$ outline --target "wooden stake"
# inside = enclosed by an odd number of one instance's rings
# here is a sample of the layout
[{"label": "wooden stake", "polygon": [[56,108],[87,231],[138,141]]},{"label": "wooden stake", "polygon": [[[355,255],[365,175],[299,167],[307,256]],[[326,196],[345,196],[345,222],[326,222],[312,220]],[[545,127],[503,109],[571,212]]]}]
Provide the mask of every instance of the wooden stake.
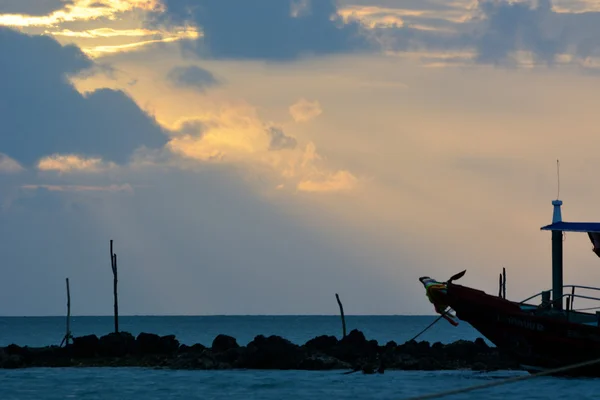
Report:
[{"label": "wooden stake", "polygon": [[114,321],[115,333],[119,333],[118,318],[118,293],[117,289],[118,281],[117,256],[117,254],[113,253],[113,241],[111,238],[110,243],[111,262],[113,275],[113,284],[114,306]]},{"label": "wooden stake", "polygon": [[503,298],[506,299],[506,270],[503,266],[503,286],[502,284],[503,292]]},{"label": "wooden stake", "polygon": [[335,295],[340,310],[342,323],[343,333],[343,337],[346,337],[346,328],[345,317],[344,313],[343,306],[337,293]]},{"label": "wooden stake", "polygon": [[72,337],[70,329],[70,295],[69,278],[66,278],[67,301],[67,307],[66,328],[66,333],[60,344],[61,348],[64,342],[67,346],[69,343],[69,339],[72,339]]}]

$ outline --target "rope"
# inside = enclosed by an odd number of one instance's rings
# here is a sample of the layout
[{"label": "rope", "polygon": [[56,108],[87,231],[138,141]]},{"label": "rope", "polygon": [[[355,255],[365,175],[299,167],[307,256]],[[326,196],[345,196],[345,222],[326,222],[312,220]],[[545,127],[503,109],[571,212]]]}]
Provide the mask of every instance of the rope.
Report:
[{"label": "rope", "polygon": [[411,339],[408,342],[415,340],[429,329],[439,321],[446,313],[445,311],[443,314],[442,314],[428,326]]},{"label": "rope", "polygon": [[592,360],[570,365],[544,371],[533,374],[509,378],[504,380],[486,383],[463,388],[450,390],[426,395],[407,398],[406,400],[418,400],[435,399],[457,394],[464,393],[480,389],[488,388],[512,383],[536,378],[538,377],[555,374],[600,363],[600,358],[598,359]]}]

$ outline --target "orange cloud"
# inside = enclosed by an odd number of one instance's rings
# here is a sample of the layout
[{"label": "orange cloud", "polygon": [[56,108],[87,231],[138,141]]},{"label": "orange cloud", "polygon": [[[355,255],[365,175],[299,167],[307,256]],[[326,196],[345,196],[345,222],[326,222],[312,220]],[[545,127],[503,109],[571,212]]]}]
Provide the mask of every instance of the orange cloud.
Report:
[{"label": "orange cloud", "polygon": [[66,4],[63,9],[55,11],[48,15],[42,16],[35,16],[20,14],[6,14],[0,15],[0,25],[16,27],[55,26],[61,23],[82,20],[92,20],[100,18],[115,19],[117,14],[134,10],[151,11],[159,11],[163,9],[162,3],[158,0],[76,0],[71,4]]},{"label": "orange cloud", "polygon": [[38,169],[45,171],[56,171],[60,173],[79,172],[102,172],[117,166],[113,163],[107,163],[99,158],[86,158],[71,154],[66,155],[54,154],[43,158],[37,164]]},{"label": "orange cloud", "polygon": [[[195,117],[194,121],[203,127],[201,131],[189,133],[183,127],[190,124],[190,119],[182,120],[172,128],[180,134],[174,135],[167,146],[173,153],[188,159],[193,159],[204,162],[219,162],[239,164],[260,169],[269,168],[276,176],[285,178],[293,183],[300,191],[316,192],[349,190],[356,186],[357,179],[348,171],[331,171],[317,151],[314,143],[310,142],[303,148],[297,146],[297,139],[287,136],[295,146],[273,146],[272,125],[264,122],[259,118],[254,107],[242,106],[223,107],[218,113]],[[277,129],[278,135],[285,135],[282,129]]]},{"label": "orange cloud", "polygon": [[317,117],[322,114],[322,109],[320,103],[317,101],[310,101],[304,98],[300,98],[294,105],[290,106],[289,111],[293,119],[297,122],[306,122],[311,120]]},{"label": "orange cloud", "polygon": [[308,192],[334,192],[351,190],[355,188],[357,184],[357,178],[347,170],[341,170],[334,173],[324,174],[321,176],[300,181],[297,185],[297,190]]}]

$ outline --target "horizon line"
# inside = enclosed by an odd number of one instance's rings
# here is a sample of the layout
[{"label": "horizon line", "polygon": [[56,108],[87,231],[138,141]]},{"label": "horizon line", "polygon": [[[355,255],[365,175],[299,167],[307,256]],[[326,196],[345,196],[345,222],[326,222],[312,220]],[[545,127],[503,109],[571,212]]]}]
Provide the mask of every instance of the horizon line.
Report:
[{"label": "horizon line", "polygon": [[[121,314],[119,317],[189,317],[336,317],[341,318],[340,314]],[[438,314],[345,314],[345,317],[426,317],[435,316]],[[0,318],[66,318],[66,315],[0,315]],[[94,314],[85,315],[71,315],[71,318],[80,317],[107,318],[105,317],[113,318],[115,315],[108,314],[92,315]]]}]

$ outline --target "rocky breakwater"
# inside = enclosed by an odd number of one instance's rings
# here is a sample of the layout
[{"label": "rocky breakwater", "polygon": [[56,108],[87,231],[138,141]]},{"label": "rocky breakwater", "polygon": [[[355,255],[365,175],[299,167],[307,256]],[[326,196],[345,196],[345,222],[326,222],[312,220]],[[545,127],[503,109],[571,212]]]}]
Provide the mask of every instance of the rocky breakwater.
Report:
[{"label": "rocky breakwater", "polygon": [[211,370],[218,369],[341,370],[369,373],[382,372],[387,369],[406,370],[442,370],[465,369],[480,370],[519,369],[516,363],[498,353],[495,348],[488,347],[482,339],[471,341],[459,341],[449,344],[410,341],[400,345],[390,342],[382,346],[374,340],[367,340],[362,332],[354,330],[341,340],[333,336],[321,336],[313,338],[303,345],[297,345],[279,336],[258,336],[245,346],[239,346],[235,338],[225,335],[217,335],[210,348],[200,344],[190,346],[180,344],[174,335],[160,336],[149,333],[141,333],[136,337],[126,332],[108,334],[99,338],[95,335],[77,337],[66,347],[53,346],[40,348],[21,347],[14,344],[0,349],[0,368],[53,367],[81,367],[124,366]]}]

